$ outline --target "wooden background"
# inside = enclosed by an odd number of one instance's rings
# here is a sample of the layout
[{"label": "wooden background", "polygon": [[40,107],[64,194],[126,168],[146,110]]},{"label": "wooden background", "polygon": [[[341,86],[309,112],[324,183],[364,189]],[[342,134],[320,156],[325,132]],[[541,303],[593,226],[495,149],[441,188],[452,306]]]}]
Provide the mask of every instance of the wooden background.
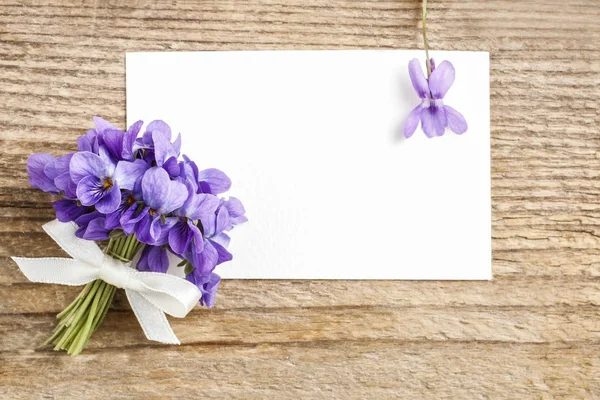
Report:
[{"label": "wooden background", "polygon": [[69,303],[80,288],[29,283],[8,256],[58,256],[62,254],[40,228],[54,216],[47,195],[28,187],[25,164],[28,153],[44,151],[59,154],[75,149],[75,138],[92,126],[91,116],[98,114],[120,126],[125,126],[125,51],[181,51],[263,49],[422,48],[419,30],[420,6],[418,1],[282,0],[218,1],[0,1],[0,397],[10,399],[47,398],[177,398],[272,399],[510,398],[600,398],[600,36],[600,1],[430,1],[429,36],[432,49],[490,51],[491,61],[492,190],[493,202],[493,282],[225,281],[213,310],[196,308],[186,320],[170,319],[183,346],[163,346],[147,341],[122,295],[85,353],[74,359],[39,345],[54,327],[54,315]]}]

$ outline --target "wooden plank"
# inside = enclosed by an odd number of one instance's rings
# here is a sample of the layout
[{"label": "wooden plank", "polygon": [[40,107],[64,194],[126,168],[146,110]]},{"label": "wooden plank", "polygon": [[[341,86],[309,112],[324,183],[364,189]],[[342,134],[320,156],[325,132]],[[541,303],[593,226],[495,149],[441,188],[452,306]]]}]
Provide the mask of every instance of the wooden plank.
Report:
[{"label": "wooden plank", "polygon": [[[496,307],[561,307],[600,306],[600,279],[582,280],[576,277],[550,278],[534,280],[528,277],[509,277],[497,278],[490,282],[446,281],[293,281],[271,280],[224,280],[217,295],[215,309],[232,310],[280,308],[333,307],[480,307],[484,309]],[[17,284],[0,284],[0,314],[57,313],[66,307],[83,288],[24,282]],[[123,291],[118,291],[114,308],[118,310],[130,310]],[[541,284],[546,290],[538,290]],[[30,296],[35,291],[35,297]]]},{"label": "wooden plank", "polygon": [[303,343],[224,346],[220,344],[172,347],[91,350],[74,359],[51,353],[26,352],[0,355],[0,372],[4,385],[1,389],[7,398],[15,399],[75,397],[79,399],[116,398],[134,398],[155,399],[196,397],[210,399],[331,399],[335,398],[356,399],[469,399],[478,398],[511,399],[548,398],[571,399],[597,398],[600,394],[600,346],[596,344],[534,344],[376,341],[372,342],[343,341]]},{"label": "wooden plank", "polygon": [[[195,309],[183,320],[170,317],[171,326],[183,344],[207,343],[244,344],[333,341],[353,340],[444,341],[531,343],[585,341],[600,344],[600,333],[597,329],[600,312],[597,307],[511,307],[369,307],[282,308],[269,309],[261,308],[250,308],[229,310],[213,309]],[[0,316],[0,351],[7,352],[50,349],[40,345],[51,333],[56,321],[53,315],[43,314],[11,314]],[[147,346],[159,345],[147,340],[132,312],[115,312],[109,314],[102,327],[88,344],[88,348]]]}]

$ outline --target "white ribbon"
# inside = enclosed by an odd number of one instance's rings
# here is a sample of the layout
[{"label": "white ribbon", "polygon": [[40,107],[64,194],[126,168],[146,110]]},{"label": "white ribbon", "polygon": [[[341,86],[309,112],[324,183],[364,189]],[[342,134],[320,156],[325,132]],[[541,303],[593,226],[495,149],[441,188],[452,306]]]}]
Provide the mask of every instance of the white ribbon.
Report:
[{"label": "white ribbon", "polygon": [[165,313],[183,319],[198,302],[202,294],[195,285],[179,277],[162,273],[136,271],[130,266],[106,254],[92,241],[81,239],[75,236],[77,226],[73,223],[63,223],[55,220],[44,225],[43,229],[62,248],[73,258],[26,258],[12,257],[26,277],[32,282],[60,284],[74,286],[83,285],[95,280],[100,279],[119,288],[124,288],[132,309],[148,339],[167,344],[180,344],[165,317]]}]

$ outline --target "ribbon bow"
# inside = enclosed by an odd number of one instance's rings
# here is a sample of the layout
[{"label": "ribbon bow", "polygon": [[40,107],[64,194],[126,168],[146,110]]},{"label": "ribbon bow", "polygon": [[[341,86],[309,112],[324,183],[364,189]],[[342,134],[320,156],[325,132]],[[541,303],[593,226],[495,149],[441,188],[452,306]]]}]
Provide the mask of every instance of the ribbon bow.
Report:
[{"label": "ribbon bow", "polygon": [[166,318],[164,313],[183,319],[198,302],[202,294],[195,285],[179,277],[162,273],[136,271],[131,266],[105,254],[94,242],[75,237],[77,226],[73,223],[64,223],[54,220],[44,225],[43,229],[59,246],[73,258],[28,258],[12,257],[26,277],[33,282],[60,284],[73,286],[84,285],[99,278],[119,288],[124,288],[132,309],[148,339],[167,344],[180,344]]}]

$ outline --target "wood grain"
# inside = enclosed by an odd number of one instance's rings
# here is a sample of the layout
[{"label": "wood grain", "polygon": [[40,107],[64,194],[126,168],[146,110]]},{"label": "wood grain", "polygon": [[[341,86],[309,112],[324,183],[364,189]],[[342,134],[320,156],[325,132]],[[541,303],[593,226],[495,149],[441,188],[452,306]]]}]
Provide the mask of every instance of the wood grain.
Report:
[{"label": "wood grain", "polygon": [[53,218],[50,197],[29,187],[24,164],[29,153],[43,151],[59,154],[75,149],[75,138],[91,126],[91,115],[100,115],[122,126],[125,122],[125,51],[180,51],[264,49],[421,48],[419,1],[307,0],[193,1],[19,1],[3,0],[0,9],[0,397],[14,399],[47,398],[173,398],[276,399],[507,398],[600,398],[600,3],[596,1],[490,1],[430,0],[428,37],[433,49],[490,51],[491,63],[493,282],[225,281],[213,310],[196,308],[187,319],[170,319],[183,346],[162,346],[146,341],[122,294],[85,354],[73,359],[39,345],[54,325],[54,314],[70,302],[78,288],[28,283],[8,256],[61,256],[61,251],[42,233],[41,224]]}]

